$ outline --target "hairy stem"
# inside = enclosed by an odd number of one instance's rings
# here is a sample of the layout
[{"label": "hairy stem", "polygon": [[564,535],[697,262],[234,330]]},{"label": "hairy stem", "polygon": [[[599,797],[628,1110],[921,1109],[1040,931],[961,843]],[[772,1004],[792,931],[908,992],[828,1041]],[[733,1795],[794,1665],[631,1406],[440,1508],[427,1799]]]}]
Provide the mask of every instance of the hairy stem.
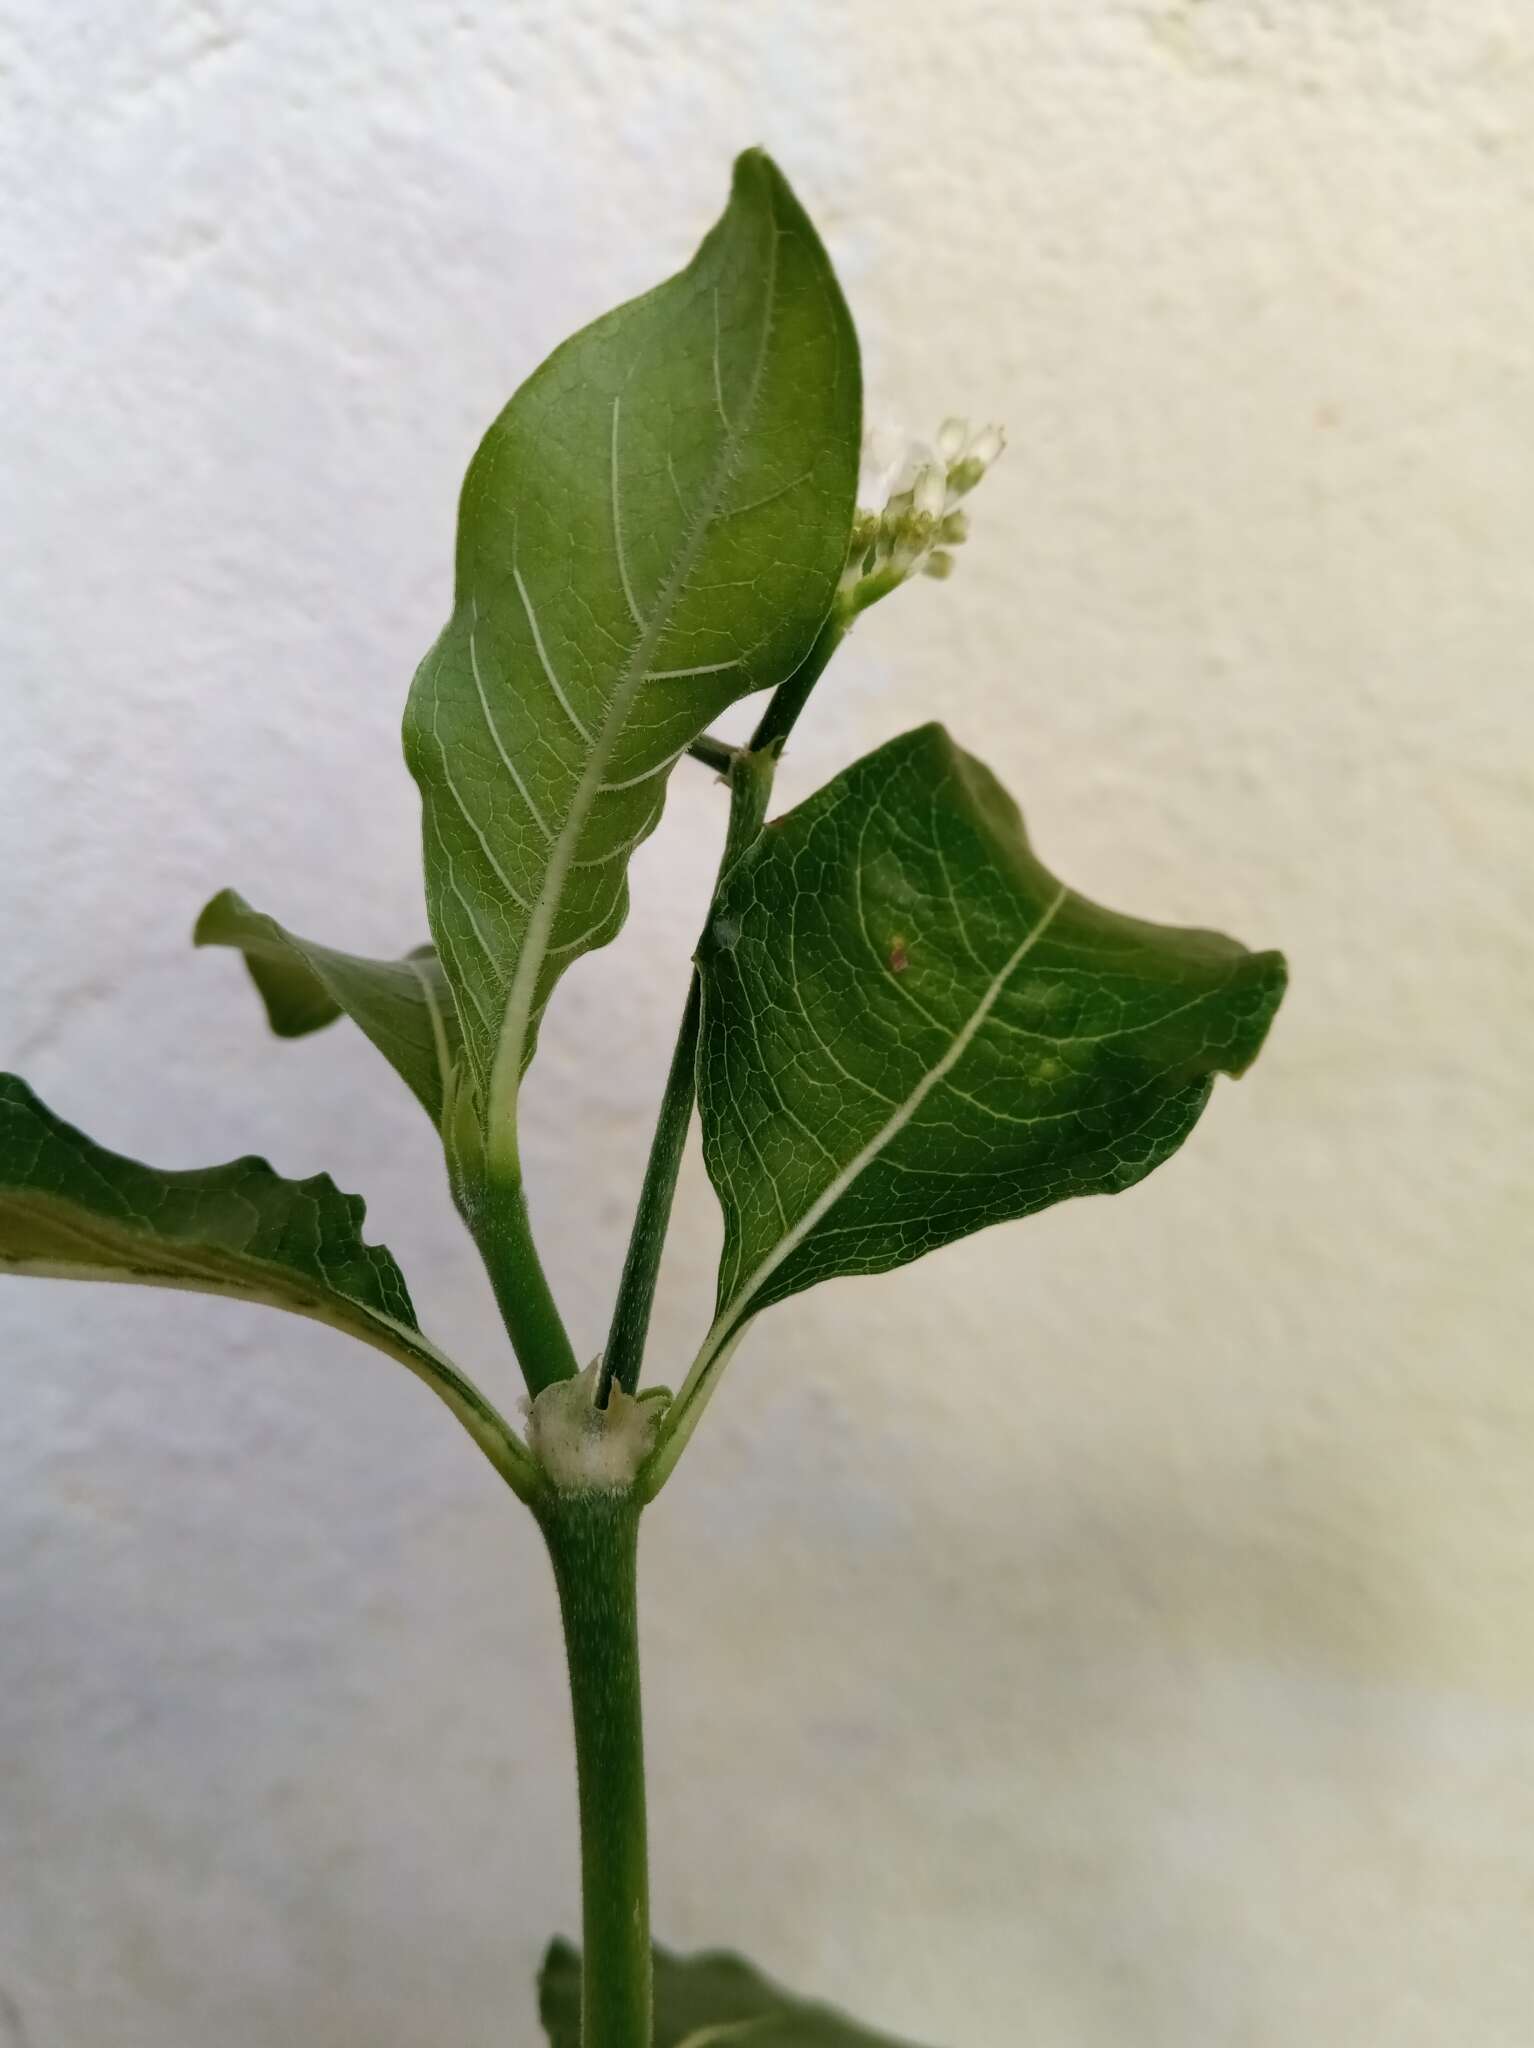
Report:
[{"label": "hairy stem", "polygon": [[629,1492],[550,1493],[537,1509],[553,1565],[565,1635],[573,1713],[578,1782],[583,1918],[582,2048],[651,2048],[652,2000],[644,1774],[637,1627],[637,1499]]},{"label": "hairy stem", "polygon": [[736,750],[728,743],[709,733],[704,733],[692,742],[687,749],[689,756],[712,768],[721,776],[728,776]]},{"label": "hairy stem", "polygon": [[848,630],[852,616],[843,597],[839,594],[800,667],[774,691],[748,744],[747,752],[780,754],[815,685]]}]

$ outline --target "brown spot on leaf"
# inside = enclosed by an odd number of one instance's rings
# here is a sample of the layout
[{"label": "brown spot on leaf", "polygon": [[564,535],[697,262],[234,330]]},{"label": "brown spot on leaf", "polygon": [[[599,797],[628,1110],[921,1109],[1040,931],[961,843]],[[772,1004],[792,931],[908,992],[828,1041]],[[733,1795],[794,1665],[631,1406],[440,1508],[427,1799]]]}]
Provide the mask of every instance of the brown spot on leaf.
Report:
[{"label": "brown spot on leaf", "polygon": [[888,966],[891,972],[897,974],[903,973],[909,965],[909,957],[905,937],[897,935],[891,942],[888,958]]}]

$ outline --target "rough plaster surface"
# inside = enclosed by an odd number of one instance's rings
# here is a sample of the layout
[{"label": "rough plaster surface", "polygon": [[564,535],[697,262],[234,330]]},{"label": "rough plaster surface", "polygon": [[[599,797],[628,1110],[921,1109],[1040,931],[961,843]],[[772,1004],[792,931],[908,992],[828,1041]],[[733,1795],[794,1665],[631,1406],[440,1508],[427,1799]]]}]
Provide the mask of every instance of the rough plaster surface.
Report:
[{"label": "rough plaster surface", "polygon": [[[1295,982],[1268,1055],[1156,1181],[779,1309],[749,1345],[647,1533],[645,1613],[658,1927],[680,1944],[737,1940],[790,1979],[953,2048],[1527,2046],[1534,2029],[1534,1378],[1529,1354],[1530,648],[1534,641],[1534,13],[1520,0],[1097,0],[777,6],[3,0],[0,10],[0,300],[5,334],[0,1054],[107,1142],[186,1165],[251,1149],[364,1190],[434,1329],[509,1399],[513,1379],[419,1114],[360,1041],[267,1042],[235,961],[185,949],[196,905],[229,881],[296,925],[368,950],[417,938],[416,809],[396,737],[408,674],[444,616],[455,487],[477,434],[521,375],[570,327],[678,263],[717,206],[733,149],[764,139],[798,181],[842,268],[884,408],[918,426],[954,409],[1004,416],[1013,436],[958,576],[873,615],[832,674],[784,778],[791,796],[936,706],[1018,789],[1047,859],[1108,901],[1289,947]],[[0,1286],[0,2041],[10,2048],[500,2047],[533,2039],[530,1974],[547,1933],[576,1923],[573,1803],[552,1591],[529,1526],[415,1383],[325,1332],[234,1305],[8,1282]],[[555,1276],[588,1348],[598,1337],[721,816],[717,790],[681,772],[621,944],[568,977],[536,1070],[532,1171]],[[717,1226],[694,1161],[657,1334],[661,1377],[675,1375],[704,1313]]]}]

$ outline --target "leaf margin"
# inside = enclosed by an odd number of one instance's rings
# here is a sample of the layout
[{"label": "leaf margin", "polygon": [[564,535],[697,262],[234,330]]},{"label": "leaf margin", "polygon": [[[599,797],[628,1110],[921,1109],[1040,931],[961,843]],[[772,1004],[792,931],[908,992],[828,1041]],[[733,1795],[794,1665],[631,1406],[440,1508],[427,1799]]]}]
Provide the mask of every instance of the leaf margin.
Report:
[{"label": "leaf margin", "polygon": [[[457,1063],[454,1050],[459,1038],[456,1006],[434,948],[427,943],[392,961],[356,955],[303,937],[253,906],[232,887],[218,891],[203,907],[193,927],[192,944],[199,948],[223,948],[239,952],[275,1035],[287,1039],[310,1035],[346,1015],[387,1061],[440,1131]],[[386,1025],[381,1014],[404,1003],[419,1009],[426,1022],[429,1056],[400,1029]]]},{"label": "leaf margin", "polygon": [[[1018,807],[989,769],[957,745],[938,722],[932,721],[871,750],[787,813],[772,821],[732,866],[716,896],[697,958],[703,986],[703,1021],[698,1054],[698,1092],[706,1166],[724,1211],[725,1231],[715,1317],[662,1428],[643,1480],[648,1499],[663,1487],[729,1357],[757,1313],[825,1278],[888,1271],[990,1224],[1020,1219],[1077,1194],[1122,1192],[1177,1152],[1199,1119],[1218,1073],[1240,1075],[1257,1057],[1287,985],[1287,964],[1276,950],[1254,952],[1215,932],[1154,924],[1107,910],[1059,882],[1032,852]],[[744,901],[757,876],[771,867],[862,779],[926,754],[929,767],[958,784],[975,833],[989,836],[993,858],[976,865],[997,876],[1012,862],[1040,894],[1042,912],[993,977],[968,1019],[878,1130],[798,1213],[792,1224],[777,1197],[783,1232],[770,1252],[748,1267],[745,1281],[730,1285],[727,1276],[740,1270],[741,1225],[721,1147],[716,1102],[734,1098],[735,1086],[711,1093],[708,1062],[720,1052],[720,999],[712,970],[735,950],[748,915]],[[1253,998],[1240,1044],[1188,1052],[1185,1076],[1159,1099],[1173,1134],[1140,1160],[1131,1160],[1032,1202],[961,1222],[909,1248],[772,1284],[915,1114],[968,1050],[1011,976],[1036,944],[1044,941],[1057,915],[1087,921],[1138,936],[1142,944],[1207,952],[1240,971]],[[906,969],[893,953],[877,962],[893,981]],[[961,934],[963,919],[942,854],[938,855]],[[760,1048],[760,1033],[734,1025],[740,1044]],[[805,1026],[823,1055],[830,1050],[806,1011]],[[778,950],[794,954],[792,930],[777,930]],[[754,1134],[750,1145],[765,1176],[766,1164]],[[779,1108],[802,1130],[804,1125],[779,1097]],[[858,883],[863,937],[877,956],[863,916]],[[767,1089],[777,1087],[765,1068]]]},{"label": "leaf margin", "polygon": [[[683,1954],[655,1941],[652,1946],[655,2005],[654,2048],[735,2048],[759,2040],[769,2048],[857,2048],[915,2048],[913,2043],[864,2026],[832,2006],[793,1995],[734,1951],[715,1947]],[[546,1948],[537,1976],[539,2018],[551,2048],[580,2048],[581,1957],[578,1948],[557,1936]],[[702,2008],[712,2005],[723,2017],[705,2017]],[[727,1980],[710,1986],[709,1977]]]},{"label": "leaf margin", "polygon": [[[517,1181],[516,1101],[523,1074],[535,1051],[541,1017],[563,966],[543,986],[543,977],[552,959],[595,949],[615,938],[628,912],[627,859],[660,820],[666,778],[688,744],[727,701],[773,685],[795,671],[834,599],[855,499],[861,408],[861,370],[855,330],[821,239],[776,165],[760,150],[749,150],[737,158],[726,208],[684,270],[602,316],[564,341],[534,370],[486,433],[468,469],[461,494],[453,615],[417,672],[405,720],[405,757],[422,795],[430,922],[459,1007],[470,1078],[485,1136],[484,1157],[493,1176]],[[513,886],[460,798],[458,806],[504,890],[526,914],[526,923],[503,950],[509,961],[489,1060],[475,1050],[478,1035],[469,1009],[480,1008],[480,1033],[487,1022],[460,965],[440,905],[443,891],[433,883],[435,862],[454,890],[452,855],[438,821],[433,854],[432,773],[450,783],[446,746],[438,737],[439,769],[433,772],[425,757],[426,687],[432,691],[432,728],[440,705],[440,673],[449,637],[462,628],[465,603],[469,608],[468,656],[489,735],[519,790],[527,791],[502,742],[474,654],[473,631],[479,616],[474,580],[476,514],[483,502],[494,503],[501,446],[518,405],[529,405],[541,382],[561,375],[615,325],[689,284],[716,255],[739,210],[749,203],[768,208],[775,247],[790,232],[808,243],[848,387],[850,427],[839,460],[843,519],[824,547],[824,588],[815,608],[795,623],[792,643],[785,638],[789,623],[780,618],[773,629],[784,642],[780,673],[765,674],[689,715],[664,759],[627,783],[609,784],[603,779],[625,735],[624,723],[633,694],[649,676],[649,661],[674,624],[660,601],[648,621],[641,619],[624,562],[618,517],[615,437],[612,490],[619,574],[639,638],[621,665],[613,700],[603,708],[601,734],[585,759],[566,815],[558,824],[555,860],[542,870],[534,902],[529,906]],[[552,944],[570,868],[592,865],[573,859],[601,791],[654,780],[662,784],[660,800],[624,850],[624,866],[606,911],[570,945]],[[685,590],[730,472],[730,463],[719,463],[710,511],[694,520],[694,532],[669,575],[677,593]],[[543,673],[585,740],[591,740],[555,672],[512,549],[511,567]],[[715,288],[714,388],[728,441],[736,431],[724,407],[719,366],[719,306]],[[495,957],[460,890],[464,914],[487,961]],[[772,328],[771,316],[764,318],[762,352]],[[616,438],[619,401],[614,397],[613,427]],[[740,667],[739,657],[714,668]],[[706,670],[682,669],[678,675],[704,674]]]},{"label": "leaf margin", "polygon": [[[295,1182],[280,1175],[261,1157],[250,1154],[208,1169],[156,1169],[101,1146],[50,1108],[20,1076],[0,1072],[0,1274],[115,1284],[138,1284],[256,1302],[323,1323],[398,1361],[439,1396],[513,1489],[525,1498],[537,1481],[531,1457],[504,1419],[468,1377],[419,1329],[404,1278],[391,1253],[361,1237],[366,1203],[322,1173]],[[313,1211],[314,1246],[312,1266],[223,1243],[211,1219],[244,1209],[261,1229],[290,1224],[304,1203]],[[189,1209],[190,1228],[158,1230],[131,1205],[153,1185],[153,1197],[169,1215]],[[353,1269],[354,1286],[326,1285],[326,1259]],[[38,1170],[46,1157],[55,1181],[66,1169],[78,1178],[75,1192],[50,1183]],[[104,1255],[87,1259],[60,1254],[61,1237]],[[209,1225],[198,1230],[194,1211],[207,1204]]]}]

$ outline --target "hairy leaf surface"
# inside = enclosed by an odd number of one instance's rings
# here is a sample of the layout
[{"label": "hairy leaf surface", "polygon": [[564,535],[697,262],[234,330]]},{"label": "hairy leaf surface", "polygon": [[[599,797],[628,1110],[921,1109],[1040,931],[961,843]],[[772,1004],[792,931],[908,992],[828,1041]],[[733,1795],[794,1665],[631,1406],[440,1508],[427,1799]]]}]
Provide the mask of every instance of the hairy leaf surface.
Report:
[{"label": "hairy leaf surface", "polygon": [[363,1240],[364,1203],[322,1174],[300,1181],[284,1180],[256,1156],[193,1171],[160,1171],[103,1149],[49,1110],[19,1077],[0,1073],[0,1270],[35,1276],[157,1285],[261,1302],[330,1324],[403,1362],[445,1400],[514,1484],[527,1462],[502,1419],[419,1330],[404,1278],[389,1251]]},{"label": "hairy leaf surface", "polygon": [[549,993],[573,959],[614,937],[625,915],[627,860],[660,818],[669,768],[722,707],[793,672],[831,604],[850,529],[861,432],[857,340],[829,263],[811,225],[771,161],[753,152],[738,161],[729,207],[682,274],[596,322],[560,347],[515,395],[474,456],[461,497],[454,613],[414,680],[405,720],[405,753],[421,792],[430,928],[459,1005],[468,1070],[494,1150],[508,1141],[516,1093]]},{"label": "hairy leaf surface", "polygon": [[[654,1992],[654,2048],[736,2048],[822,2048],[911,2048],[892,2037],[863,2028],[830,2008],[791,1996],[737,1955],[717,1950],[682,1957],[656,1944],[653,1950]],[[552,2048],[580,2048],[581,1959],[577,1949],[558,1939],[548,1949],[539,1976],[540,2016]]]},{"label": "hairy leaf surface", "polygon": [[441,1124],[445,1090],[456,1063],[460,1035],[452,995],[434,949],[427,945],[398,960],[382,961],[352,955],[305,940],[253,908],[232,889],[214,896],[200,915],[192,937],[198,946],[224,946],[239,950],[262,999],[271,1029],[280,1036],[297,1037],[322,1028],[343,1014],[349,1016],[397,1071],[437,1125]]},{"label": "hairy leaf surface", "polygon": [[700,954],[704,1007],[699,1072],[705,1158],[726,1215],[715,1344],[753,1312],[829,1276],[887,1270],[985,1225],[1026,1215],[1069,1196],[1127,1189],[1173,1153],[1197,1121],[1217,1072],[1240,1074],[1256,1056],[1285,987],[1284,961],[1211,933],[1162,927],[1114,914],[1067,890],[1032,855],[1017,808],[986,769],[933,724],[881,747],[767,830],[726,878]]}]

